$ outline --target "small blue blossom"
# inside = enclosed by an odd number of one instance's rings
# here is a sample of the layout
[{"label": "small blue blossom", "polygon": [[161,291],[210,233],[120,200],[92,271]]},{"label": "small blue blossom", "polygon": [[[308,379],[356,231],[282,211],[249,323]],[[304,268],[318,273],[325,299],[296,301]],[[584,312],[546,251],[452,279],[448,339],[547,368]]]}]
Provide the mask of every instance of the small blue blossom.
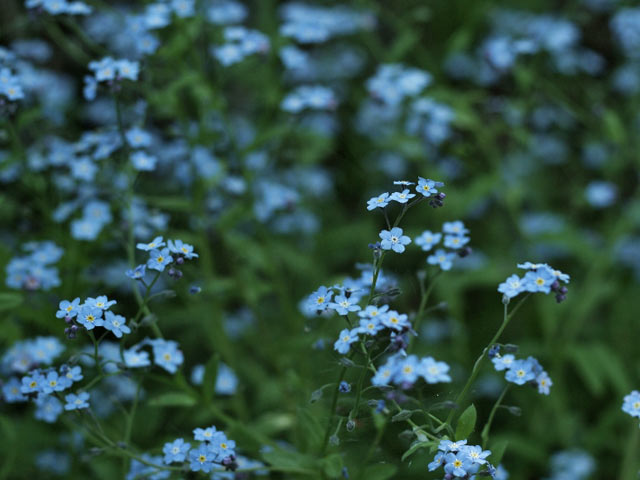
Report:
[{"label": "small blue blossom", "polygon": [[357,329],[359,333],[371,335],[375,335],[384,328],[378,319],[364,318],[359,321],[359,326]]},{"label": "small blue blossom", "polygon": [[138,127],[134,127],[126,131],[125,137],[129,145],[134,148],[141,148],[150,147],[152,143],[152,138],[150,134],[146,131]]},{"label": "small blue blossom", "polygon": [[210,442],[217,430],[215,426],[205,428],[197,428],[193,430],[195,440],[203,442]]},{"label": "small blue blossom", "polygon": [[402,360],[397,363],[396,381],[402,384],[413,384],[417,380],[419,372],[418,366],[419,362],[417,356],[413,355],[409,355],[409,356]]},{"label": "small blue blossom", "polygon": [[163,449],[164,456],[163,460],[165,464],[170,464],[174,462],[181,462],[185,461],[188,452],[191,446],[190,443],[185,442],[183,438],[179,438],[172,442],[168,442],[164,444]]},{"label": "small blue blossom", "polygon": [[183,256],[188,259],[198,258],[198,254],[194,252],[194,248],[192,245],[185,243],[181,240],[178,239],[174,241],[170,240],[168,242],[168,247],[170,252]]},{"label": "small blue blossom", "polygon": [[348,297],[348,299],[346,295],[337,295],[332,302],[328,304],[328,308],[335,310],[339,315],[346,315],[350,312],[357,311],[361,310],[361,307],[356,303],[357,299],[352,296]]},{"label": "small blue blossom", "polygon": [[462,451],[457,453],[449,453],[445,455],[445,462],[444,471],[449,474],[459,477],[465,477],[469,473],[474,473],[472,463],[466,454]]},{"label": "small blue blossom", "polygon": [[446,234],[463,236],[469,233],[469,230],[465,227],[463,222],[458,220],[459,221],[445,222],[443,225],[443,232]]},{"label": "small blue blossom", "polygon": [[499,355],[495,356],[492,360],[492,362],[496,371],[501,371],[505,370],[510,369],[513,364],[515,360],[515,356],[511,354],[506,354],[501,356]]},{"label": "small blue blossom", "polygon": [[546,265],[534,271],[529,271],[524,275],[523,281],[526,291],[533,292],[539,292],[548,293],[551,291],[551,287],[555,280],[555,277],[552,272]]},{"label": "small blue blossom", "polygon": [[380,320],[383,325],[394,330],[400,331],[406,329],[410,328],[410,323],[406,314],[399,314],[396,310],[391,310],[381,316]]},{"label": "small blue blossom", "polygon": [[445,235],[444,242],[444,246],[448,248],[457,249],[461,248],[469,242],[471,238],[460,235]]},{"label": "small blue blossom", "polygon": [[373,197],[367,201],[367,210],[371,211],[377,208],[382,208],[386,207],[391,199],[388,192],[385,192],[376,197]]},{"label": "small blue blossom", "polygon": [[333,294],[334,293],[325,286],[321,286],[314,292],[309,296],[305,304],[307,309],[311,313],[320,312],[324,311],[331,302]]},{"label": "small blue blossom", "polygon": [[430,384],[451,382],[451,378],[448,374],[450,367],[444,362],[435,361],[432,357],[426,357],[421,359],[418,369],[419,375],[424,378],[425,381]]},{"label": "small blue blossom", "polygon": [[635,390],[629,394],[624,397],[623,401],[622,410],[632,416],[640,418],[640,392]]},{"label": "small blue blossom", "polygon": [[501,283],[498,287],[498,291],[503,294],[509,298],[513,298],[526,289],[525,285],[520,277],[516,273],[506,279],[505,282]]},{"label": "small blue blossom", "polygon": [[390,201],[395,201],[399,203],[403,204],[407,203],[410,199],[415,197],[415,194],[410,193],[409,189],[405,189],[401,192],[393,192],[389,198]]},{"label": "small blue blossom", "polygon": [[178,349],[178,345],[175,341],[160,339],[150,340],[153,352],[155,364],[166,370],[170,373],[175,373],[178,367],[183,363],[184,359],[182,351]]},{"label": "small blue blossom", "polygon": [[157,157],[150,155],[143,151],[135,151],[130,155],[130,159],[133,166],[135,170],[140,171],[151,171],[155,170],[157,161]]},{"label": "small blue blossom", "polygon": [[117,338],[121,338],[123,334],[127,334],[131,332],[130,328],[126,324],[126,320],[123,316],[114,314],[108,310],[105,314],[104,325],[103,323],[104,328],[112,332]]},{"label": "small blue blossom", "polygon": [[419,177],[419,181],[416,187],[416,191],[421,194],[425,197],[429,197],[439,192],[437,189],[445,185],[441,182],[438,182],[430,179],[426,179],[422,177]]},{"label": "small blue blossom", "polygon": [[359,340],[358,333],[357,329],[348,330],[350,329],[345,329],[340,332],[338,340],[334,344],[334,348],[338,353],[342,354],[346,354],[350,349],[351,344]]},{"label": "small blue blossom", "polygon": [[80,392],[77,394],[69,394],[65,396],[66,405],[64,405],[64,409],[68,411],[89,408],[89,404],[88,401],[91,395],[87,392]]},{"label": "small blue blossom", "polygon": [[435,470],[439,468],[445,464],[445,453],[441,451],[438,451],[435,456],[433,460],[433,461],[428,464],[428,469],[430,472]]},{"label": "small blue blossom", "polygon": [[30,375],[26,376],[21,379],[21,393],[25,394],[38,392],[42,391],[42,386],[45,380],[45,377],[37,371],[30,373]]},{"label": "small blue blossom", "polygon": [[96,298],[88,297],[85,301],[84,305],[86,306],[98,308],[103,310],[107,310],[113,305],[117,303],[115,300],[108,300],[107,296],[103,295]]},{"label": "small blue blossom", "polygon": [[443,271],[447,271],[451,269],[453,260],[457,254],[451,252],[447,252],[442,249],[438,249],[431,255],[427,259],[427,263],[431,265],[438,265]]},{"label": "small blue blossom", "polygon": [[398,227],[393,227],[390,231],[382,230],[379,235],[381,239],[381,248],[384,250],[392,250],[397,253],[401,253],[405,251],[405,245],[411,244],[411,239],[407,236],[403,234],[403,230]]},{"label": "small blue blossom", "polygon": [[63,318],[67,317],[72,318],[76,316],[78,312],[80,303],[80,298],[78,297],[71,302],[64,300],[59,303],[59,309],[55,316],[58,318]]},{"label": "small blue blossom", "polygon": [[535,379],[536,377],[535,373],[533,372],[531,363],[524,360],[515,360],[505,375],[505,379],[510,382],[514,383],[518,385],[523,385],[528,382]]},{"label": "small blue blossom", "polygon": [[430,251],[433,246],[440,242],[442,235],[441,233],[434,233],[429,230],[426,230],[419,235],[421,236],[416,237],[414,241],[419,246],[420,246],[423,251]]},{"label": "small blue blossom", "polygon": [[481,465],[487,464],[486,458],[492,453],[488,450],[484,450],[479,446],[473,445],[469,445],[463,447],[462,451],[467,455],[472,462]]},{"label": "small blue blossom", "polygon": [[124,359],[125,365],[129,368],[138,368],[150,366],[151,364],[149,357],[149,353],[147,351],[136,349],[138,348],[132,348],[124,351]]},{"label": "small blue blossom", "polygon": [[146,265],[142,264],[137,266],[133,270],[129,269],[125,272],[125,275],[130,278],[135,280],[142,279],[144,278],[146,271]]},{"label": "small blue blossom", "polygon": [[35,418],[50,423],[54,423],[63,410],[62,404],[54,395],[39,395],[35,401],[36,407]]},{"label": "small blue blossom", "polygon": [[146,251],[156,250],[166,245],[165,244],[165,243],[162,236],[156,236],[151,242],[144,244],[146,243],[137,243],[136,248],[141,250]]},{"label": "small blue blossom", "polygon": [[218,430],[213,436],[209,443],[209,451],[216,454],[216,458],[215,461],[220,462],[225,458],[231,455],[235,456],[235,450],[236,445],[235,441],[228,439],[226,435],[222,432]]},{"label": "small blue blossom", "polygon": [[80,309],[76,320],[88,330],[91,330],[97,326],[103,326],[104,322],[102,317],[103,315],[103,310],[99,308],[87,305],[83,305]]},{"label": "small blue blossom", "polygon": [[550,387],[554,384],[551,379],[546,372],[541,372],[536,378],[536,382],[538,387],[538,391],[540,394],[549,395],[550,391]]},{"label": "small blue blossom", "polygon": [[210,451],[209,447],[205,444],[202,444],[196,449],[189,451],[190,470],[195,472],[200,471],[207,473],[213,469],[216,457],[215,453]]},{"label": "small blue blossom", "polygon": [[443,453],[457,452],[464,446],[467,444],[467,440],[463,440],[453,441],[444,439],[439,442],[438,450],[445,452]]},{"label": "small blue blossom", "polygon": [[2,385],[2,397],[5,402],[10,403],[14,403],[26,401],[27,397],[22,393],[21,388],[21,383],[16,377],[12,377]]},{"label": "small blue blossom", "polygon": [[49,372],[41,383],[41,391],[46,394],[50,394],[54,392],[64,391],[65,387],[65,381],[61,382],[58,373],[54,371]]},{"label": "small blue blossom", "polygon": [[173,262],[173,258],[170,254],[169,249],[165,247],[161,250],[155,249],[150,252],[150,257],[146,264],[148,268],[162,272],[165,268],[165,266]]}]

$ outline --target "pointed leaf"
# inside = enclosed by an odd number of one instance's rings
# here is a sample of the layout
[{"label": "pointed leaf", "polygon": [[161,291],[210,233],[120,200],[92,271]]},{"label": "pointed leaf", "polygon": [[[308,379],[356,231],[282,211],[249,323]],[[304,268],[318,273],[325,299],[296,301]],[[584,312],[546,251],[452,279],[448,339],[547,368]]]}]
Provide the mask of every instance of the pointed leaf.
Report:
[{"label": "pointed leaf", "polygon": [[467,439],[468,437],[474,430],[477,417],[477,413],[474,405],[472,404],[462,413],[458,420],[456,430],[456,440],[460,440]]}]

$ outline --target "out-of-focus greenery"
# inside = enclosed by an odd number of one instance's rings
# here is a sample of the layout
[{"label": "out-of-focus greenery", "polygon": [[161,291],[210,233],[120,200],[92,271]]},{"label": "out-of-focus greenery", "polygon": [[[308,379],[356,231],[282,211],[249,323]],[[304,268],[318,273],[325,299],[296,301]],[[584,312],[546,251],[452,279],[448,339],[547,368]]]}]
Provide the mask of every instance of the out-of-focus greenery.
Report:
[{"label": "out-of-focus greenery", "polygon": [[[170,26],[154,31],[161,44],[156,52],[140,59],[140,80],[124,83],[117,94],[127,129],[137,123],[155,134],[153,152],[163,159],[157,171],[139,173],[133,186],[135,197],[151,211],[168,214],[168,226],[137,242],[161,235],[192,243],[201,257],[184,265],[182,280],[163,279],[161,288],[176,292],[149,304],[165,337],[178,341],[186,359],[176,376],[156,368],[128,373],[144,390],[132,422],[131,444],[136,451],[159,454],[164,443],[211,424],[226,432],[244,456],[274,465],[311,470],[313,474],[271,472],[269,478],[340,478],[343,463],[352,478],[443,478],[426,470],[434,454],[425,448],[400,461],[413,439],[405,422],[391,422],[369,405],[362,406],[354,431],[339,430],[340,443],[319,456],[329,416],[331,387],[311,403],[312,393],[336,381],[341,365],[332,344],[345,323],[337,316],[310,318],[299,308],[313,290],[359,274],[354,264],[371,262],[370,244],[386,226],[380,212],[366,212],[366,200],[392,188],[393,180],[423,176],[446,182],[444,208],[431,209],[424,203],[411,210],[401,225],[412,238],[427,229],[438,231],[444,221],[463,220],[471,232],[472,256],[438,278],[428,305],[444,304],[427,314],[414,351],[451,364],[452,384],[416,387],[424,407],[456,398],[474,363],[500,325],[503,308],[497,286],[525,260],[547,262],[571,275],[568,298],[557,305],[552,296],[534,295],[521,308],[500,341],[518,345],[520,355],[538,357],[554,381],[548,398],[526,387],[511,388],[504,403],[519,409],[498,409],[492,428],[490,448],[507,441],[502,463],[513,479],[551,478],[550,456],[562,450],[579,449],[591,454],[597,466],[590,478],[632,480],[640,467],[639,423],[620,410],[623,396],[640,387],[638,297],[640,293],[639,90],[621,91],[614,84],[619,67],[636,64],[622,50],[611,21],[625,2],[586,2],[353,1],[348,8],[370,12],[375,25],[301,49],[327,59],[310,83],[332,86],[338,105],[330,112],[293,114],[282,110],[281,100],[300,83],[283,65],[278,52],[295,41],[280,34],[282,4],[271,0],[249,1],[246,25],[269,36],[270,50],[225,67],[209,54],[209,46],[223,43],[222,27],[208,22],[205,14],[173,19]],[[17,341],[45,334],[59,337],[67,347],[56,365],[90,342],[83,333],[75,341],[64,338],[64,321],[54,318],[59,300],[105,294],[117,300],[118,312],[130,319],[138,309],[124,270],[147,259],[140,250],[131,264],[127,190],[118,183],[118,173],[133,174],[121,152],[102,160],[100,173],[89,184],[110,207],[113,219],[92,242],[73,238],[69,221],[54,221],[53,211],[84,187],[61,188],[59,170],[38,167],[33,158],[48,151],[52,135],[76,143],[84,132],[116,127],[114,99],[106,88],[94,103],[82,99],[82,80],[89,62],[106,56],[127,57],[108,41],[93,37],[85,22],[98,12],[140,13],[148,2],[89,2],[95,11],[87,18],[28,12],[20,2],[4,1],[0,21],[0,43],[10,52],[21,39],[45,40],[52,54],[43,62],[32,60],[34,76],[58,75],[58,80],[28,91],[26,100],[3,104],[0,152],[0,265],[3,269],[27,241],[51,240],[66,250],[57,265],[62,285],[45,292],[0,288],[0,348],[5,352]],[[130,464],[116,450],[96,451],[88,438],[78,441],[69,422],[44,423],[34,419],[32,403],[0,405],[0,478],[17,479],[55,476],[38,470],[35,459],[42,450],[68,452],[72,465],[63,478],[120,479]],[[399,63],[429,72],[434,79],[422,94],[453,109],[448,137],[436,144],[406,131],[407,109],[394,121],[391,135],[367,134],[362,107],[372,99],[365,85],[381,64]],[[495,53],[481,48],[503,26],[495,15],[502,9],[569,21],[580,34],[569,56],[586,47],[603,62],[596,72],[562,72],[548,51],[521,55],[490,82],[481,80],[481,63]],[[383,271],[396,277],[402,294],[393,301],[393,308],[408,313],[417,311],[421,296],[416,272],[426,268],[426,254],[413,244],[401,255],[387,255]],[[235,395],[207,397],[209,387],[192,386],[189,379],[192,367],[201,363],[213,370],[220,360],[230,367],[240,380]],[[469,398],[478,410],[478,426],[484,424],[505,380],[486,362]],[[257,205],[266,202],[259,183],[266,178],[296,189],[296,199],[265,222],[256,217]],[[175,172],[199,145],[214,155],[221,172],[208,179],[192,166],[186,180]],[[122,440],[132,403],[125,401],[102,422],[109,438]],[[601,205],[587,193],[593,181],[605,182],[616,194],[611,204]],[[458,78],[461,67],[450,60],[462,52],[478,61],[468,78]],[[161,149],[178,140],[185,141],[187,156],[166,160]],[[360,67],[340,76],[340,51],[352,52]],[[44,104],[61,84],[70,87],[70,97]],[[340,395],[337,414],[347,415],[354,398]],[[128,346],[153,333],[143,326],[126,341]],[[230,177],[241,180],[246,188],[237,194],[229,191]],[[346,380],[356,386],[361,369],[348,368]],[[300,210],[314,219],[315,228],[303,228]],[[127,35],[125,16],[117,16],[123,28],[108,35]],[[561,34],[549,26],[540,33],[542,39]],[[266,165],[258,169],[255,155],[264,155]],[[371,390],[366,399],[383,398],[382,392]],[[468,441],[480,444],[479,427]],[[318,339],[325,339],[325,349],[313,348]],[[192,284],[202,288],[199,294],[188,293]],[[328,8],[341,2],[320,2]]]}]

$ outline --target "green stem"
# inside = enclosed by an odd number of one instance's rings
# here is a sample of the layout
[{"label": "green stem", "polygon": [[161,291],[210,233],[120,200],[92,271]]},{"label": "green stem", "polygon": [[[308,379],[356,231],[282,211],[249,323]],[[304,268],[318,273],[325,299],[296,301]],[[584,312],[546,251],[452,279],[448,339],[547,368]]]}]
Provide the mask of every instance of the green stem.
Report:
[{"label": "green stem", "polygon": [[[511,319],[521,306],[528,298],[530,293],[523,297],[510,313],[508,313],[508,304],[504,305],[503,321],[499,329],[486,347],[485,347],[480,355],[475,362],[470,376],[463,388],[463,389],[456,399],[455,403],[459,409],[462,402],[465,398],[469,390],[479,373],[481,364],[487,352],[498,340]],[[455,414],[455,409],[452,409],[444,423],[450,426]]]},{"label": "green stem", "polygon": [[[431,281],[428,288],[425,291],[424,279],[420,281],[421,299],[413,328],[415,332],[419,335],[419,329],[423,318],[425,313],[425,309],[429,298],[432,291],[439,276],[442,272],[442,270],[438,270]],[[414,345],[415,345],[415,337],[411,336],[409,340],[409,344],[407,350],[408,353],[411,353]]]},{"label": "green stem", "polygon": [[488,442],[490,429],[496,412],[498,408],[502,402],[506,394],[509,389],[509,385],[506,385],[501,394],[498,398],[493,407],[491,411],[487,421],[481,433],[482,443],[482,449],[484,450]]}]

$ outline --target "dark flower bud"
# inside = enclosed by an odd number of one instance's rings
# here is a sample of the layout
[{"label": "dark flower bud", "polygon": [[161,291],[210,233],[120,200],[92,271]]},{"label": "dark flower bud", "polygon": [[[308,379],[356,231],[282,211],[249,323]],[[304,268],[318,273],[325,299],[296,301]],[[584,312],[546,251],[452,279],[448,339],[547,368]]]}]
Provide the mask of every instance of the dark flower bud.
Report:
[{"label": "dark flower bud", "polygon": [[64,320],[67,324],[71,324],[73,321],[71,317],[67,316],[65,316]]},{"label": "dark flower bud", "polygon": [[560,294],[565,295],[568,293],[568,288],[566,287],[561,287],[559,291]]},{"label": "dark flower bud", "polygon": [[492,359],[498,355],[499,355],[500,351],[500,346],[496,344],[492,345],[488,352],[488,357]]},{"label": "dark flower bud", "polygon": [[558,291],[560,289],[560,285],[558,281],[557,280],[552,283],[551,288],[554,291]]},{"label": "dark flower bud", "polygon": [[339,385],[339,391],[342,393],[349,393],[351,390],[351,386],[348,382],[344,381],[341,381]]},{"label": "dark flower bud", "polygon": [[562,302],[566,299],[566,295],[562,294],[558,294],[555,296],[557,303],[561,303]]},{"label": "dark flower bud", "polygon": [[223,459],[221,463],[227,470],[234,471],[238,468],[238,464],[237,464],[235,455],[229,455]]},{"label": "dark flower bud", "polygon": [[355,429],[356,425],[355,421],[351,420],[350,420],[346,423],[346,427],[347,431],[351,432]]},{"label": "dark flower bud", "polygon": [[463,258],[471,254],[473,252],[472,251],[471,247],[467,246],[464,247],[456,251],[459,257]]},{"label": "dark flower bud", "polygon": [[198,286],[191,286],[189,289],[189,293],[192,294],[196,294],[201,292],[201,288]]},{"label": "dark flower bud", "polygon": [[176,259],[176,262],[178,265],[182,265],[184,262],[184,258],[182,256],[178,256]]}]

